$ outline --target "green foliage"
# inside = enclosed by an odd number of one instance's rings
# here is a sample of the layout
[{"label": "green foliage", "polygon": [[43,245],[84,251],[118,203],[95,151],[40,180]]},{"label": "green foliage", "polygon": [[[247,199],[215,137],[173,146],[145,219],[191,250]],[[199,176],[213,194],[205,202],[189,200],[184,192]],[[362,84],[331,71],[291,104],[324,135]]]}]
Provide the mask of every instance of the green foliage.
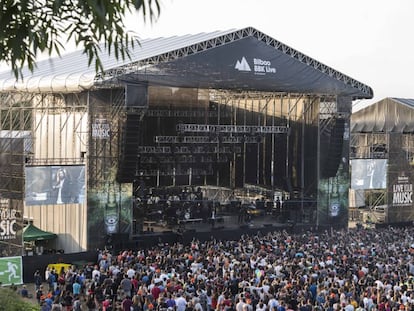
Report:
[{"label": "green foliage", "polygon": [[32,303],[32,302],[21,297],[11,289],[6,287],[0,287],[0,311],[36,311],[40,310],[40,307],[36,304]]},{"label": "green foliage", "polygon": [[100,50],[99,43],[105,43],[105,50],[109,53],[114,53],[117,59],[124,59],[129,56],[128,45],[133,46],[138,43],[133,35],[125,29],[123,20],[126,14],[135,9],[142,13],[144,20],[148,19],[152,22],[159,15],[160,9],[159,0],[3,0],[0,6],[0,61],[5,61],[12,69],[17,79],[22,76],[22,69],[26,64],[32,72],[35,67],[35,59],[39,53],[46,52],[50,55],[55,53],[60,55],[64,48],[66,42],[73,40],[77,46],[83,46],[83,51],[88,57],[89,66],[94,63],[96,72],[103,69],[99,54]]}]

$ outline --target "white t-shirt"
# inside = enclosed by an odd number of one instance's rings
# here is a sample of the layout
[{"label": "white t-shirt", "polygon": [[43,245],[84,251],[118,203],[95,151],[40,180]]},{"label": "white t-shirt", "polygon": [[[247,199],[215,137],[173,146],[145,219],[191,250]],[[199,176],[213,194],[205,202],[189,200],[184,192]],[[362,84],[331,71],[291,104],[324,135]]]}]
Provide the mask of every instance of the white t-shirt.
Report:
[{"label": "white t-shirt", "polygon": [[187,303],[186,299],[184,297],[180,296],[175,299],[177,310],[178,311],[185,311]]}]

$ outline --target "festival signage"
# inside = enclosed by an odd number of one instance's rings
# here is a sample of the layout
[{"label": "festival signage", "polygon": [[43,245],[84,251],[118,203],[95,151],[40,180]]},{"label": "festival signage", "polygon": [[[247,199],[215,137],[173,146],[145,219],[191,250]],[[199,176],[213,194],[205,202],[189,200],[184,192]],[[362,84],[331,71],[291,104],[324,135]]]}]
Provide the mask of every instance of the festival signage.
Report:
[{"label": "festival signage", "polygon": [[414,221],[413,190],[413,170],[407,158],[406,141],[407,135],[400,133],[389,133],[388,158],[389,163],[387,167],[388,174],[387,201],[388,205],[387,216],[388,223],[402,223]]},{"label": "festival signage", "polygon": [[[248,61],[244,55],[240,60],[238,59],[234,68],[239,71],[246,72],[252,72],[256,75],[276,74],[276,69],[270,60],[266,60],[259,58],[254,58]],[[249,61],[253,65],[251,66],[249,65]]]},{"label": "festival signage", "polygon": [[91,126],[92,132],[92,138],[99,139],[110,139],[111,135],[111,132],[110,125],[107,120],[108,119],[95,119]]},{"label": "festival signage", "polygon": [[17,238],[17,231],[16,226],[18,219],[19,214],[17,210],[10,207],[9,199],[0,198],[0,240],[4,241],[5,240],[13,240]]},{"label": "festival signage", "polygon": [[135,88],[129,84],[127,91],[128,98],[124,99],[124,90],[111,90],[109,96],[101,96],[101,91],[91,101],[89,108],[91,118],[89,131],[91,135],[88,146],[88,183],[84,185],[87,190],[84,197],[87,202],[88,249],[103,248],[107,242],[108,236],[120,234],[128,236],[131,230],[132,218],[132,183],[118,183],[116,179],[119,162],[115,160],[124,152],[119,149],[124,141],[120,142],[123,137],[119,131],[123,126],[125,121],[119,111],[119,104],[126,104],[129,112],[135,108],[142,109],[145,105],[145,89]]},{"label": "festival signage", "polygon": [[12,284],[16,285],[23,284],[23,273],[22,256],[17,256],[15,257],[6,257],[0,258],[0,284],[3,286],[12,285]]},{"label": "festival signage", "polygon": [[413,202],[413,196],[412,198],[413,190],[413,186],[411,182],[410,181],[408,176],[398,176],[397,181],[397,183],[393,184],[392,187],[392,195],[393,193],[392,200],[392,204],[394,207],[397,206],[411,206]]},{"label": "festival signage", "polygon": [[23,244],[22,237],[22,214],[23,202],[20,200],[15,200],[3,197],[0,197],[0,256],[6,257],[9,256],[20,256],[22,253]]}]

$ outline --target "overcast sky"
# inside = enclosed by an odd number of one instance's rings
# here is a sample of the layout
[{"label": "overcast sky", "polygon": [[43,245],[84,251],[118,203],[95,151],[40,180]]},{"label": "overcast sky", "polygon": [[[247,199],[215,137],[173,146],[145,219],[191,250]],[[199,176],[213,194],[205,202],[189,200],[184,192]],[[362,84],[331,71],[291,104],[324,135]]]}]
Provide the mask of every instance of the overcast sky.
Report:
[{"label": "overcast sky", "polygon": [[[356,101],[353,106],[362,107],[388,97],[414,98],[414,34],[414,0],[260,0],[159,0],[161,4],[161,13],[159,19],[153,23],[143,23],[143,17],[135,14],[128,17],[126,21],[127,28],[135,32],[142,38],[151,38],[235,29],[251,26],[273,38],[371,87],[374,92],[374,99]],[[70,52],[72,45],[68,44],[69,50],[62,53]],[[46,58],[43,54],[40,59]]]},{"label": "overcast sky", "polygon": [[160,17],[156,22],[143,24],[140,17],[135,16],[127,19],[127,28],[137,32],[141,38],[150,38],[234,29],[238,29],[251,26],[281,42],[373,88],[374,99],[355,102],[360,106],[376,102],[386,97],[414,98],[414,20],[414,0],[349,0],[345,1],[331,0],[161,0],[162,5]]}]

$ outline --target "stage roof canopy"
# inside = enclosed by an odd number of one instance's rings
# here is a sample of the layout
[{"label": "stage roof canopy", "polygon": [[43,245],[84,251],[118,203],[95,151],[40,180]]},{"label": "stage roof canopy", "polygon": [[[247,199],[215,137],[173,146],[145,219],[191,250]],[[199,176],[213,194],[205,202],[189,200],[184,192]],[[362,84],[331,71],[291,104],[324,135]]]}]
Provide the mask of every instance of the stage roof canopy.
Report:
[{"label": "stage roof canopy", "polygon": [[351,131],[354,133],[387,133],[391,132],[398,133],[414,133],[414,99],[398,98],[384,98],[378,102],[356,112],[351,115]]},{"label": "stage roof canopy", "polygon": [[114,56],[102,53],[101,57],[105,72],[95,74],[94,67],[87,67],[87,57],[80,51],[66,54],[61,57],[38,62],[37,67],[33,73],[26,69],[23,70],[24,79],[17,81],[9,71],[0,73],[0,92],[11,91],[40,92],[77,92],[110,83],[123,83],[157,85],[177,87],[187,87],[275,92],[282,92],[347,96],[357,99],[368,99],[374,96],[371,88],[315,60],[251,27],[241,29],[151,39],[143,39],[131,51],[131,58],[117,61]]}]

